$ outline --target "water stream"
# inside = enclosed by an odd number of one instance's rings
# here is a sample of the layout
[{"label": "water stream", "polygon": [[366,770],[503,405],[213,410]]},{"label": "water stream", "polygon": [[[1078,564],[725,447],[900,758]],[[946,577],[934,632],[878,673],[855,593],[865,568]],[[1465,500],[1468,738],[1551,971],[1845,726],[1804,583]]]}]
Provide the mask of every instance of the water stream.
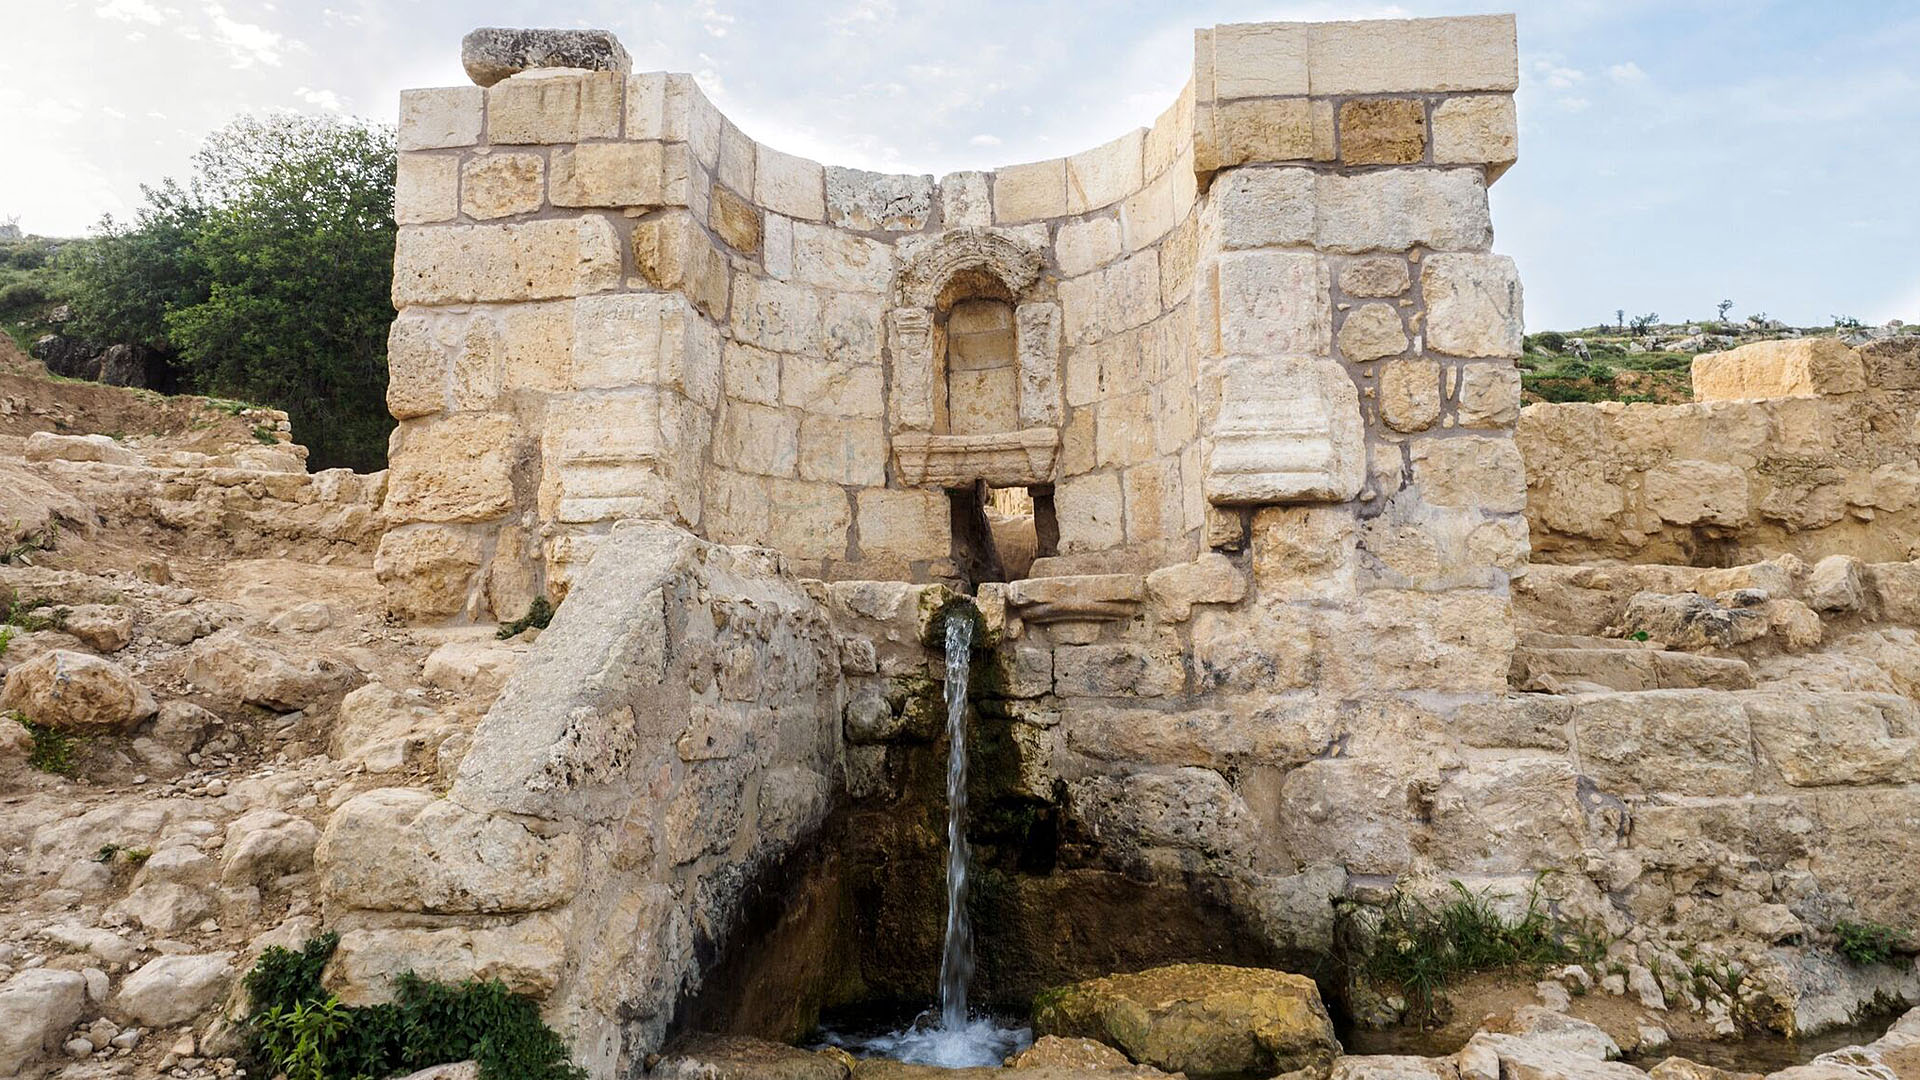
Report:
[{"label": "water stream", "polygon": [[964,1027],[968,1020],[968,993],[974,969],[973,937],[966,904],[971,855],[965,831],[967,787],[967,758],[965,718],[973,621],[965,611],[954,611],[948,616],[944,630],[946,678],[945,691],[949,745],[947,776],[947,913],[940,978],[941,1026],[951,1031]]}]

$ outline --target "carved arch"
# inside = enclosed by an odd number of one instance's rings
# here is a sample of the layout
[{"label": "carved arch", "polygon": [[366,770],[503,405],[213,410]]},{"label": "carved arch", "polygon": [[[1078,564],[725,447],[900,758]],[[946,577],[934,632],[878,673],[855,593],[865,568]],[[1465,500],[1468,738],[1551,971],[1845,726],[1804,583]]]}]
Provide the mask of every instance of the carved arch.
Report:
[{"label": "carved arch", "polygon": [[1001,230],[975,227],[946,232],[909,253],[896,280],[895,301],[898,308],[922,308],[931,312],[939,302],[941,292],[959,275],[969,270],[981,270],[1004,285],[1016,298],[1037,280],[1043,263],[1042,252],[1016,235]]}]

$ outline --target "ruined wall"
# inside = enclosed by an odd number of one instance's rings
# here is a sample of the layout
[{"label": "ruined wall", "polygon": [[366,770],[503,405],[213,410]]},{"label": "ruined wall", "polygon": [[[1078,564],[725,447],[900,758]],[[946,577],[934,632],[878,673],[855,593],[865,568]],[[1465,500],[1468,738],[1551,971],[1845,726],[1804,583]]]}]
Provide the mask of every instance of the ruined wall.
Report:
[{"label": "ruined wall", "polygon": [[[637,516],[677,522],[714,541],[767,544],[820,578],[956,579],[947,490],[986,483],[1053,486],[1061,558],[1035,573],[1149,569],[1202,551],[1209,505],[1363,501],[1370,512],[1475,514],[1496,472],[1518,473],[1508,436],[1517,402],[1518,286],[1510,261],[1490,256],[1484,186],[1514,159],[1512,20],[1486,18],[1435,22],[1224,27],[1197,35],[1194,81],[1153,126],[1068,158],[933,179],[823,167],[754,143],[718,114],[687,75],[528,70],[490,86],[407,92],[402,105],[390,408],[398,418],[380,569],[398,615],[516,614],[539,589],[559,591],[612,521]],[[948,372],[954,305],[978,296],[1010,305],[1018,389],[987,394],[988,373]],[[1494,517],[1518,511],[1517,484],[1484,503]],[[1400,494],[1410,471],[1428,473],[1423,496]]]},{"label": "ruined wall", "polygon": [[1528,516],[1536,559],[1563,564],[1607,560],[1723,567],[1789,553],[1813,561],[1836,553],[1877,561],[1902,561],[1920,554],[1920,337],[1877,341],[1854,351],[1831,338],[1759,343],[1726,353],[1702,355],[1694,364],[1695,404],[1535,404],[1523,411],[1518,440],[1527,466]]}]

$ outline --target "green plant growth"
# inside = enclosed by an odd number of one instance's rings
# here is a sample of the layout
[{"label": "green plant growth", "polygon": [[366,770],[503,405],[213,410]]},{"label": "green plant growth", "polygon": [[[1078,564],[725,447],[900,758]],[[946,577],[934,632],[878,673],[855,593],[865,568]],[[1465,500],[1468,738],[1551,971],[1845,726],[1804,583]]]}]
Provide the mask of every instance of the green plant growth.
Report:
[{"label": "green plant growth", "polygon": [[10,564],[22,561],[35,552],[54,550],[58,540],[58,524],[50,520],[42,530],[26,534],[0,552],[0,563]]},{"label": "green plant growth", "polygon": [[496,637],[502,640],[511,638],[530,628],[544,629],[548,627],[554,614],[553,605],[543,596],[537,596],[531,602],[525,615],[518,619],[500,624]]},{"label": "green plant growth", "polygon": [[275,445],[278,441],[275,431],[272,427],[264,424],[255,424],[251,430],[252,436],[257,442],[268,445]]},{"label": "green plant growth", "polygon": [[19,600],[12,593],[0,598],[0,624],[30,633],[49,630],[63,630],[70,610],[63,606],[51,606],[36,600]]},{"label": "green plant growth", "polygon": [[32,743],[28,761],[29,766],[40,771],[70,779],[77,777],[80,767],[80,760],[85,744],[84,738],[32,720],[14,712],[11,717],[28,730]]},{"label": "green plant growth", "polygon": [[1840,919],[1831,928],[1838,939],[1836,948],[1851,964],[1863,967],[1887,963],[1908,946],[1907,936],[1895,928],[1870,921],[1862,922]]},{"label": "green plant growth", "polygon": [[563,1042],[541,1020],[533,1000],[510,992],[498,981],[430,982],[407,971],[396,978],[393,1002],[363,1007],[346,1007],[322,988],[321,974],[339,939],[329,932],[307,941],[298,952],[278,947],[268,949],[244,980],[253,1007],[247,1022],[251,1055],[270,1073],[297,1080],[373,1080],[449,1062],[476,1059],[481,1080],[581,1080],[586,1074],[570,1062]]},{"label": "green plant growth", "polygon": [[1605,941],[1595,930],[1561,921],[1542,906],[1538,884],[1529,892],[1525,909],[1517,916],[1502,915],[1491,892],[1474,893],[1455,880],[1451,899],[1437,905],[1401,891],[1380,911],[1362,955],[1355,959],[1357,971],[1371,981],[1400,988],[1425,1018],[1434,1018],[1441,991],[1460,977],[1477,972],[1595,961],[1605,956]]}]

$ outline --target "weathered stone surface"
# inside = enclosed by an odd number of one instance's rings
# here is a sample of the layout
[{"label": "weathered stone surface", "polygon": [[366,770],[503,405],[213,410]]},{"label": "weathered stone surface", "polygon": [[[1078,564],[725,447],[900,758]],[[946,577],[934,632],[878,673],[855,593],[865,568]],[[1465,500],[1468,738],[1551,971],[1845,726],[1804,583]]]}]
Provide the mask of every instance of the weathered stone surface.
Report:
[{"label": "weathered stone surface", "polygon": [[1061,158],[1047,161],[1002,167],[993,173],[993,217],[996,222],[1012,223],[1029,220],[1061,216],[1067,213],[1067,197],[1065,163]]},{"label": "weathered stone surface", "polygon": [[495,914],[539,911],[565,902],[573,893],[580,870],[580,844],[577,835],[542,836],[512,819],[478,813],[425,791],[394,788],[369,791],[346,802],[331,818],[315,856],[321,867],[320,886],[324,894],[357,909]]},{"label": "weathered stone surface", "polygon": [[1754,763],[1750,728],[1745,710],[1723,693],[1698,690],[1657,690],[1634,694],[1584,695],[1576,700],[1573,720],[1583,771],[1606,791],[1618,794],[1667,793],[1692,796],[1737,795],[1752,791]]},{"label": "weathered stone surface", "polygon": [[676,1042],[663,1056],[650,1073],[671,1080],[847,1080],[848,1066],[835,1056],[751,1037],[732,1035],[693,1034]]},{"label": "weathered stone surface", "polygon": [[128,730],[158,711],[153,695],[117,663],[88,654],[56,649],[10,668],[0,695],[0,708],[47,726],[69,730],[110,732]]},{"label": "weathered stone surface", "polygon": [[1335,1061],[1329,1080],[1459,1080],[1460,1070],[1446,1058],[1427,1058],[1397,1055],[1347,1055]]},{"label": "weathered stone surface", "polygon": [[375,573],[385,589],[388,609],[400,619],[419,620],[448,616],[464,610],[471,592],[469,581],[485,562],[485,547],[480,535],[460,528],[434,524],[387,531],[381,538],[374,560]]},{"label": "weathered stone surface", "polygon": [[470,146],[479,142],[482,126],[484,91],[478,87],[453,87],[401,91],[397,146],[400,151],[409,151]]},{"label": "weathered stone surface", "polygon": [[1216,506],[1345,500],[1358,493],[1364,475],[1363,431],[1356,388],[1343,369],[1331,361],[1245,358],[1233,363],[1219,385],[1220,402],[1208,456],[1204,490]]},{"label": "weathered stone surface", "polygon": [[1517,159],[1517,113],[1511,96],[1501,95],[1465,95],[1448,98],[1434,108],[1432,116],[1433,138],[1433,159],[1435,164],[1488,164],[1491,176],[1496,176]]},{"label": "weathered stone surface", "polygon": [[1246,578],[1227,557],[1216,552],[1209,552],[1195,561],[1161,568],[1148,574],[1146,580],[1148,590],[1165,609],[1169,618],[1180,620],[1187,618],[1195,604],[1230,604],[1239,601],[1247,591]]},{"label": "weathered stone surface", "polygon": [[327,974],[327,988],[348,1005],[359,1006],[392,1000],[397,973],[409,970],[426,979],[450,983],[471,979],[502,981],[511,992],[541,998],[557,987],[566,955],[563,926],[541,915],[497,927],[453,927],[442,929],[351,930],[343,934]]},{"label": "weathered stone surface", "polygon": [[456,156],[403,153],[398,158],[394,191],[395,221],[402,226],[452,220],[460,210],[460,164]]},{"label": "weathered stone surface", "polygon": [[1189,963],[1100,979],[1046,991],[1035,1004],[1035,1034],[1098,1039],[1123,1051],[1131,1060],[1195,1077],[1257,1073],[1272,1074],[1328,1067],[1341,1051],[1312,980],[1282,972]]},{"label": "weathered stone surface", "polygon": [[618,143],[585,143],[552,151],[549,195],[555,207],[642,207],[660,205],[665,199],[665,148],[658,142],[626,142]]},{"label": "weathered stone surface", "polygon": [[1810,337],[1797,339],[1757,342],[1731,350],[1697,355],[1692,362],[1692,384],[1696,400],[1704,401],[1843,394],[1866,389],[1865,367],[1858,353],[1833,337]]},{"label": "weathered stone surface", "polygon": [[496,301],[518,301],[579,296],[614,286],[619,280],[620,246],[611,226],[603,218],[587,217],[567,220],[535,221],[486,226],[402,227],[397,240],[393,297],[396,307]]},{"label": "weathered stone surface", "polygon": [[1522,392],[1521,373],[1517,367],[1506,364],[1462,364],[1458,393],[1458,418],[1462,426],[1476,428],[1504,428],[1512,426],[1519,418]]},{"label": "weathered stone surface", "polygon": [[545,162],[537,154],[501,153],[470,160],[461,168],[460,189],[460,210],[470,217],[481,220],[518,215],[538,210],[544,202],[545,182]]},{"label": "weathered stone surface", "polygon": [[1339,118],[1341,159],[1348,165],[1389,165],[1417,163],[1425,156],[1427,144],[1425,105],[1416,98],[1373,98],[1347,101],[1340,106]]},{"label": "weathered stone surface", "polygon": [[223,886],[253,885],[265,888],[279,878],[311,869],[313,852],[321,833],[312,823],[284,812],[264,808],[250,811],[229,824],[226,831],[220,877]]},{"label": "weathered stone surface", "polygon": [[1648,471],[1643,482],[1643,498],[1647,507],[1666,521],[1681,525],[1741,525],[1748,519],[1750,500],[1746,473],[1736,466],[1705,461],[1682,460]]},{"label": "weathered stone surface", "polygon": [[461,57],[464,69],[477,86],[488,87],[521,72],[541,68],[573,68],[624,73],[631,69],[631,58],[611,31],[574,29],[531,29],[484,27],[469,32],[462,41]]},{"label": "weathered stone surface", "polygon": [[221,952],[208,954],[162,956],[143,965],[124,980],[113,1001],[114,1010],[134,1023],[150,1027],[166,1027],[187,1022],[200,1016],[223,997],[234,976],[232,965],[234,953]]},{"label": "weathered stone surface", "polygon": [[1517,449],[1510,439],[1471,436],[1422,440],[1412,449],[1413,476],[1427,502],[1437,506],[1479,508],[1494,512],[1517,512],[1525,508],[1526,497],[1524,467]]},{"label": "weathered stone surface", "polygon": [[25,443],[23,456],[29,461],[49,461],[60,460],[82,462],[96,462],[119,465],[136,465],[140,463],[140,456],[106,435],[64,435],[42,431],[29,434]]},{"label": "weathered stone surface", "polygon": [[308,652],[295,656],[261,639],[248,636],[239,628],[220,631],[195,643],[190,650],[185,677],[202,691],[226,701],[257,705],[285,712],[304,708],[329,695],[357,686],[363,678],[357,669],[333,656]]},{"label": "weathered stone surface", "polygon": [[385,513],[400,522],[479,522],[501,517],[513,506],[510,467],[518,452],[518,424],[512,416],[496,413],[474,413],[449,416],[410,428],[401,434],[405,453],[397,457],[389,471]]},{"label": "weathered stone surface", "polygon": [[1459,357],[1511,357],[1520,355],[1523,335],[1520,284],[1513,261],[1505,256],[1462,254],[1436,254],[1423,261],[1420,286],[1428,307],[1427,328],[1428,345],[1437,351]]},{"label": "weathered stone surface", "polygon": [[1410,289],[1411,279],[1409,265],[1405,259],[1394,257],[1380,257],[1359,260],[1351,263],[1340,272],[1338,279],[1340,288],[1351,296],[1362,297],[1396,297]]},{"label": "weathered stone surface", "polygon": [[1805,603],[1817,612],[1845,613],[1858,611],[1866,606],[1868,593],[1863,563],[1850,555],[1836,554],[1822,559],[1814,565],[1805,585]]},{"label": "weathered stone surface", "polygon": [[1383,303],[1367,303],[1359,306],[1348,313],[1342,323],[1337,340],[1342,355],[1351,362],[1363,363],[1402,353],[1408,348],[1409,341],[1399,315],[1390,305]]},{"label": "weathered stone surface", "polygon": [[1406,359],[1381,365],[1378,387],[1380,416],[1393,429],[1409,433],[1427,430],[1438,421],[1440,408],[1440,369],[1436,362],[1424,359]]},{"label": "weathered stone surface", "polygon": [[622,117],[623,76],[616,72],[597,72],[574,69],[535,69],[511,76],[486,90],[487,139],[494,145],[572,144],[584,139],[610,139],[618,136]]},{"label": "weathered stone surface", "polygon": [[920,229],[927,223],[932,207],[932,176],[892,175],[828,166],[824,175],[827,222],[833,226],[861,231],[907,231]]},{"label": "weathered stone surface", "polygon": [[19,972],[0,985],[0,1070],[10,1075],[21,1075],[30,1063],[55,1051],[83,1016],[87,1003],[85,978],[78,972],[36,968]]},{"label": "weathered stone surface", "polygon": [[1483,251],[1491,244],[1492,235],[1483,177],[1477,169],[1404,170],[1392,169],[1346,175],[1323,173],[1316,175],[1316,244],[1324,251],[1355,254],[1377,251],[1396,252],[1422,246],[1438,252]]}]

